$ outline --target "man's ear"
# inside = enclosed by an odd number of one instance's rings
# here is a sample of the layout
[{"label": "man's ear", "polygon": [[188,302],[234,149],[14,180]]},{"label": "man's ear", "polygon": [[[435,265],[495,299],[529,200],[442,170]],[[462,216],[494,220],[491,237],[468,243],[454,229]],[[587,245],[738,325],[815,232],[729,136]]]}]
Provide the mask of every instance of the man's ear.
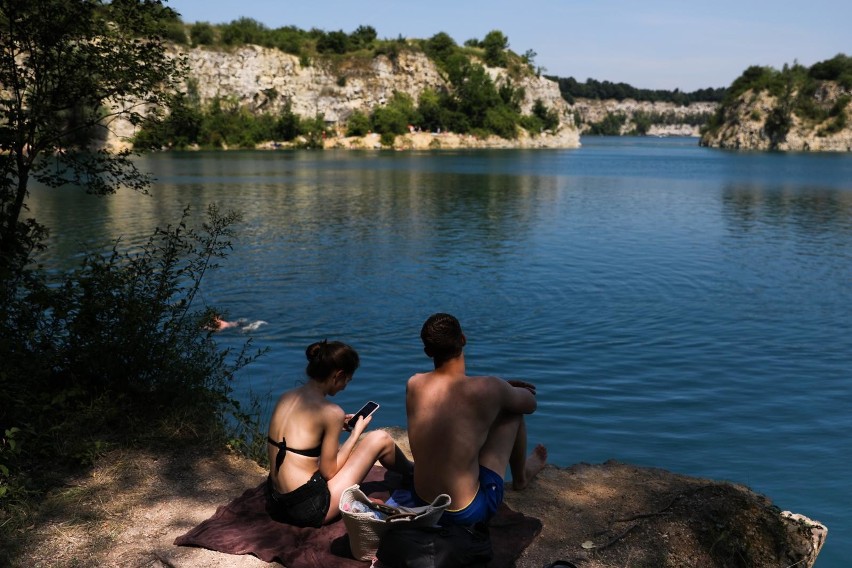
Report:
[{"label": "man's ear", "polygon": [[463,348],[466,344],[466,337],[463,332],[461,335],[461,341]]},{"label": "man's ear", "polygon": [[429,348],[428,347],[424,347],[423,351],[429,358],[433,358],[433,356],[431,353]]}]

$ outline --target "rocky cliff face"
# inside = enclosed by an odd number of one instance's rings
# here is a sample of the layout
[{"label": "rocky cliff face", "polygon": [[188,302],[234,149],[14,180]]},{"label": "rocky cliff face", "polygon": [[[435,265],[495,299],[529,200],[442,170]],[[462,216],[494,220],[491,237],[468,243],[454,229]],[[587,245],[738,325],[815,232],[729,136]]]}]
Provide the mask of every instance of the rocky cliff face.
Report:
[{"label": "rocky cliff face", "polygon": [[696,102],[687,106],[666,102],[636,101],[632,99],[619,100],[603,100],[578,98],[571,107],[580,124],[581,133],[587,131],[592,124],[602,122],[609,115],[625,116],[627,121],[622,125],[620,134],[628,134],[636,129],[636,117],[641,114],[656,119],[660,123],[652,124],[647,134],[653,136],[699,136],[700,125],[714,114],[718,105],[711,102]]},{"label": "rocky cliff face", "polygon": [[[756,92],[748,90],[724,108],[724,121],[702,136],[700,145],[731,149],[798,151],[832,151],[845,152],[852,151],[852,122],[845,119],[848,109],[840,109],[836,115],[820,120],[801,116],[794,110],[786,109],[780,100],[765,91]],[[840,87],[837,83],[828,81],[824,83],[813,95],[814,104],[827,110],[838,105],[845,107],[843,100],[852,94]]]},{"label": "rocky cliff face", "polygon": [[[421,52],[403,50],[393,59],[383,54],[372,58],[351,57],[338,61],[318,60],[304,66],[298,57],[277,50],[249,45],[228,52],[197,47],[184,52],[189,66],[189,81],[204,103],[216,97],[230,98],[257,112],[278,112],[288,104],[294,113],[307,118],[322,114],[327,123],[342,129],[347,119],[356,111],[367,113],[389,101],[395,92],[408,93],[415,101],[424,90],[446,88],[447,83],[433,62]],[[560,94],[557,83],[544,78],[530,75],[513,80],[513,84],[524,88],[525,97],[521,103],[521,112],[528,113],[539,98],[546,106],[557,111],[562,122],[557,132],[547,137],[536,137],[532,143],[524,136],[516,145],[560,147],[579,147],[579,133],[569,107]],[[133,133],[129,125],[112,125],[115,132],[111,146],[118,147]],[[504,146],[507,141],[494,139],[492,144],[488,141],[472,141],[468,145],[463,137],[457,146]],[[506,69],[486,68],[497,85],[506,80]],[[445,142],[430,147],[454,147],[453,143]]]}]

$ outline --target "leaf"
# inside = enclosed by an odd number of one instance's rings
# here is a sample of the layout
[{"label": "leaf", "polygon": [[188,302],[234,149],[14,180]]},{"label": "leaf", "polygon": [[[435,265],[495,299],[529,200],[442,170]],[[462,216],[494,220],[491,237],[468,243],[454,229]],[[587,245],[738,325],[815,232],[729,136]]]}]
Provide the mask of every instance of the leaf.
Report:
[{"label": "leaf", "polygon": [[595,546],[593,542],[589,540],[587,540],[581,544],[582,548],[587,549],[591,549],[595,548]]}]

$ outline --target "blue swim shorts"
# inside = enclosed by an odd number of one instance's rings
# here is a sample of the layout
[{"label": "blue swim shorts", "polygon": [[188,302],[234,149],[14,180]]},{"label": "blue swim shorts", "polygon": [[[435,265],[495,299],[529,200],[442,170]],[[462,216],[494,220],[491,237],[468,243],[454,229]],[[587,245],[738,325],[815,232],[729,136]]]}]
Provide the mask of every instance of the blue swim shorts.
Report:
[{"label": "blue swim shorts", "polygon": [[480,465],[479,470],[479,487],[473,500],[461,510],[445,510],[438,523],[443,526],[456,525],[472,525],[479,522],[487,522],[497,511],[504,497],[504,482],[501,476],[492,470]]}]

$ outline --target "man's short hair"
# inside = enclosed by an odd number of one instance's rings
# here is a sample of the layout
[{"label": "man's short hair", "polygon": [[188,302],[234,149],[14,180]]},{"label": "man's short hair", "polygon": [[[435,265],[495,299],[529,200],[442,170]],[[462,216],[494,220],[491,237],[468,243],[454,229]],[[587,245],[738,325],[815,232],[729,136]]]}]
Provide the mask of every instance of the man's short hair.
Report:
[{"label": "man's short hair", "polygon": [[459,356],[466,342],[459,322],[454,316],[444,313],[436,313],[429,317],[423,325],[421,331],[421,336],[426,354],[433,359],[444,361]]}]

